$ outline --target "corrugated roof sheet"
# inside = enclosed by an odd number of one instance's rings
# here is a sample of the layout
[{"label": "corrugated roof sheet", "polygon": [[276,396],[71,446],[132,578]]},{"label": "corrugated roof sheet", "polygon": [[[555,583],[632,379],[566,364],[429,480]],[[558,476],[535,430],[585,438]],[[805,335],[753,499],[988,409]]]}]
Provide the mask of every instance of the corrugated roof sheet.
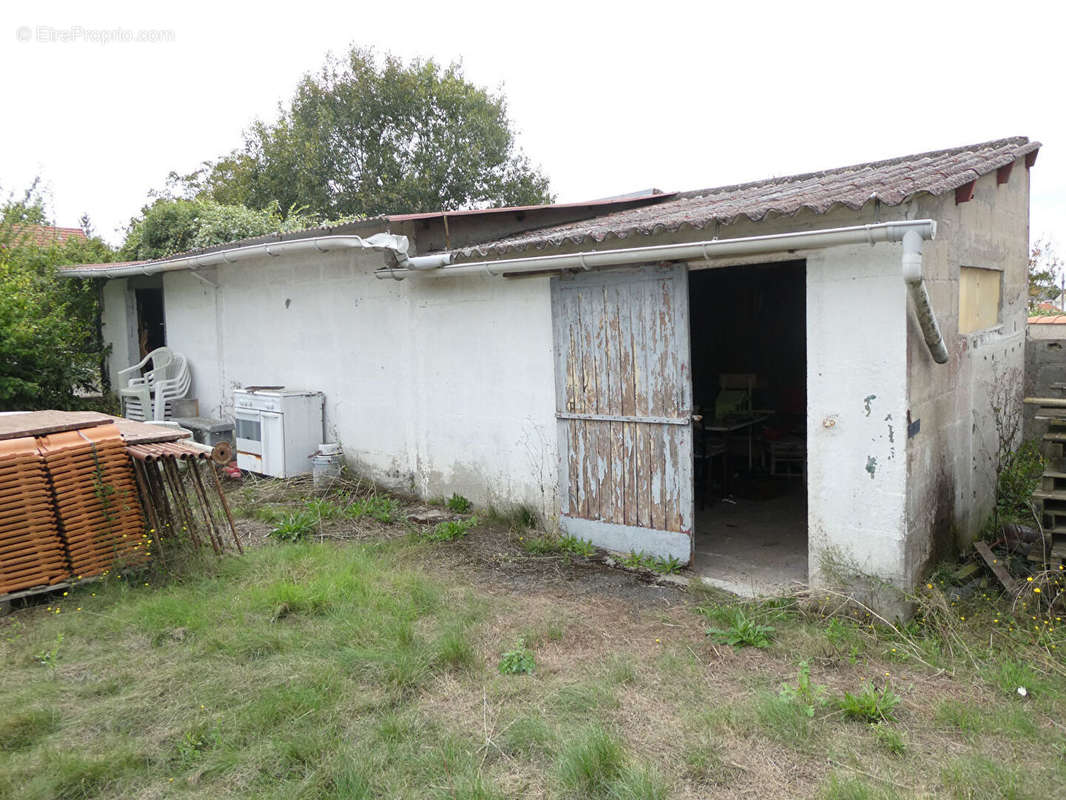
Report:
[{"label": "corrugated roof sheet", "polygon": [[1021,136],[816,172],[690,192],[659,204],[614,213],[591,220],[552,227],[465,248],[456,252],[458,259],[497,256],[516,251],[585,243],[678,231],[683,228],[702,229],[714,223],[728,224],[742,217],[758,222],[770,214],[792,215],[805,210],[823,214],[836,206],[858,209],[875,199],[892,207],[921,192],[939,196],[1039,149],[1040,144]]}]

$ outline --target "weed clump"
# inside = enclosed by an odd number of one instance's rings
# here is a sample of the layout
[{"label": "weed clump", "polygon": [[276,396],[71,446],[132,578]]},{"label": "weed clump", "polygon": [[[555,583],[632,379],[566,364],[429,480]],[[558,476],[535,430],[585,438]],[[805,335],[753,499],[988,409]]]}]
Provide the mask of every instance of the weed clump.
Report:
[{"label": "weed clump", "polygon": [[306,510],[299,510],[291,513],[278,522],[269,534],[273,537],[285,542],[296,542],[305,540],[317,529],[318,519],[310,512]]},{"label": "weed clump", "polygon": [[651,555],[642,551],[638,553],[631,552],[621,560],[623,566],[633,569],[644,568],[662,574],[677,574],[683,566],[679,559],[673,556],[663,557]]},{"label": "weed clump", "polygon": [[727,644],[737,648],[749,646],[759,648],[766,648],[770,646],[776,629],[772,626],[760,624],[754,619],[748,616],[742,608],[726,606],[712,609],[700,608],[700,612],[717,620],[726,627],[711,627],[706,630],[706,634],[714,638],[717,643]]},{"label": "weed clump", "polygon": [[454,492],[447,500],[445,504],[448,509],[457,513],[468,513],[472,506],[471,501],[465,497]]},{"label": "weed clump", "polygon": [[501,674],[531,674],[535,669],[535,658],[533,652],[527,648],[523,639],[519,639],[512,650],[504,653],[499,664],[498,669]]},{"label": "weed clump", "polygon": [[841,697],[836,700],[836,705],[846,718],[872,723],[879,723],[885,721],[895,721],[894,711],[901,701],[900,697],[894,693],[887,684],[879,691],[870,684],[864,684],[861,690],[855,694],[845,691]]},{"label": "weed clump", "polygon": [[424,540],[436,542],[449,542],[465,537],[478,523],[477,517],[470,517],[469,519],[440,522],[430,530],[421,536]]}]

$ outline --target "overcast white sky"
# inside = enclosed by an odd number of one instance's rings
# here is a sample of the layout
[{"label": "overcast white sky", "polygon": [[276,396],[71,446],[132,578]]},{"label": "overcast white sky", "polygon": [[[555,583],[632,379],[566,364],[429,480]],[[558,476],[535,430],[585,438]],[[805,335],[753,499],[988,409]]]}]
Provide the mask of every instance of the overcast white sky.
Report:
[{"label": "overcast white sky", "polygon": [[[469,80],[505,91],[522,147],[548,175],[560,201],[579,201],[653,187],[668,190],[699,188],[812,170],[1020,134],[1044,142],[1032,181],[1032,233],[1053,235],[1060,253],[1066,251],[1066,115],[1062,54],[1066,8],[1053,2],[870,3],[844,2],[552,3],[458,2],[229,4],[187,1],[179,3],[7,2],[0,12],[0,72],[4,77],[4,116],[0,129],[0,185],[5,195],[40,175],[47,184],[57,224],[72,225],[87,211],[103,236],[118,244],[125,225],[172,168],[184,172],[241,144],[243,129],[256,117],[271,117],[304,72],[318,68],[327,51],[342,52],[351,42],[446,62],[462,59]],[[94,29],[171,30],[173,42],[88,42]],[[39,26],[82,30],[80,42],[38,42]]]}]

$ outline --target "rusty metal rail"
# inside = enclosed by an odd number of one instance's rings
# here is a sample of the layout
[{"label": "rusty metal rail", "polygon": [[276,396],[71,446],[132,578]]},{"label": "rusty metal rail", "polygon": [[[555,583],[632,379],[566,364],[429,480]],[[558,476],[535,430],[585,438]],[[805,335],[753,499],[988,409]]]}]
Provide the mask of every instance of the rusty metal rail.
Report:
[{"label": "rusty metal rail", "polygon": [[[210,453],[176,442],[158,443],[129,445],[126,449],[132,460],[138,490],[152,529],[153,540],[162,558],[161,541],[167,539],[178,540],[186,538],[197,548],[202,547],[205,539],[216,554],[221,555],[225,550],[225,530],[227,526],[237,551],[244,552],[220,481],[210,458]],[[209,462],[202,467],[213,479],[214,493],[210,492],[201,471],[201,461]],[[184,475],[178,464],[184,465]]]}]

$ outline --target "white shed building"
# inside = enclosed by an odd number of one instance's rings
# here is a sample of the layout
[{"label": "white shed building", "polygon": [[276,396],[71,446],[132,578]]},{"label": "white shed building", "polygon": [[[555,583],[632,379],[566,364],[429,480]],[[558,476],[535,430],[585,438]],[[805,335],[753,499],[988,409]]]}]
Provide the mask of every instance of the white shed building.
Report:
[{"label": "white shed building", "polygon": [[[992,506],[996,433],[987,401],[994,385],[1024,367],[1030,171],[1040,145],[1021,137],[821,172],[702,191],[646,195],[588,204],[392,216],[242,242],[151,262],[69,267],[70,277],[103,279],[103,326],[113,374],[138,360],[145,331],[162,325],[167,344],[188,357],[201,414],[232,419],[234,389],[267,383],[324,392],[326,439],[339,441],[353,468],[385,484],[429,497],[459,492],[479,503],[531,505],[564,530],[612,550],[671,556],[728,585],[768,588],[794,578],[818,586],[840,565],[905,589],[915,584],[931,561],[974,538]],[[161,298],[162,318],[145,319]]]}]

